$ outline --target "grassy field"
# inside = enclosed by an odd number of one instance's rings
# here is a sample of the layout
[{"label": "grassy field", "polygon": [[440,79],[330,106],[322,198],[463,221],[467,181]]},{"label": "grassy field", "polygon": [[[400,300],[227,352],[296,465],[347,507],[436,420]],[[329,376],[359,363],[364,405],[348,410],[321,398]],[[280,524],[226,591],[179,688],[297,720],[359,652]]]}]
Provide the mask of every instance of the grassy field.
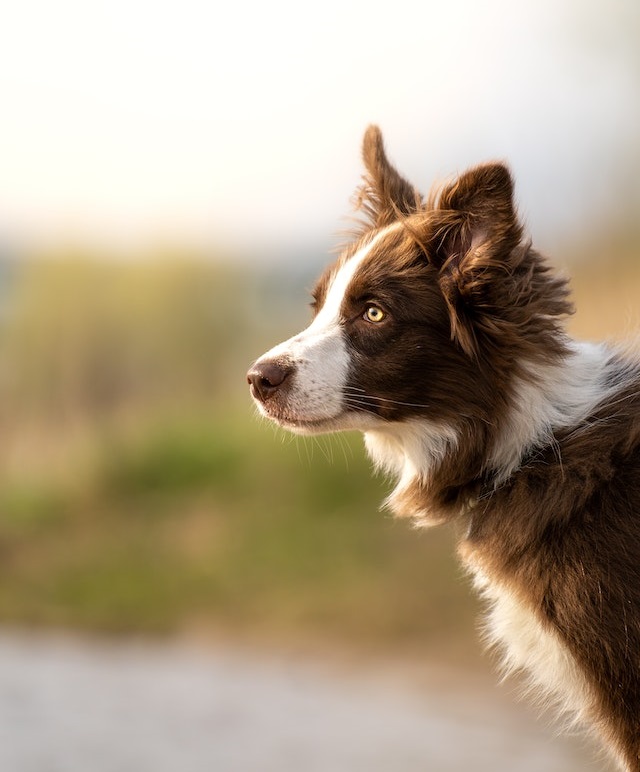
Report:
[{"label": "grassy field", "polygon": [[[442,527],[422,534],[378,510],[389,484],[372,476],[358,435],[305,440],[280,433],[254,417],[243,376],[250,359],[304,321],[306,299],[301,288],[284,303],[258,284],[246,291],[243,278],[230,269],[178,256],[129,263],[101,261],[78,256],[9,265],[3,275],[0,335],[0,422],[2,433],[0,488],[0,623],[69,627],[111,632],[172,633],[187,631],[281,639],[293,636],[356,642],[376,648],[401,645],[464,650],[472,638],[476,605],[453,555],[454,533]],[[621,335],[635,318],[640,290],[640,261],[627,260],[615,266],[592,263],[578,272],[574,283],[580,310],[571,323],[574,333],[597,338]],[[288,303],[302,312],[292,320],[281,311]]]},{"label": "grassy field", "polygon": [[36,481],[7,481],[2,492],[0,619],[118,631],[173,631],[183,629],[226,629],[269,636],[301,631],[350,638],[355,635],[375,641],[445,636],[460,629],[459,606],[468,611],[467,593],[452,560],[447,532],[420,535],[377,511],[385,486],[371,478],[357,437],[311,444],[279,437],[266,427],[240,420],[236,415],[154,419],[152,424],[104,441],[93,453],[93,461],[81,485],[71,479],[64,485],[43,475]]}]

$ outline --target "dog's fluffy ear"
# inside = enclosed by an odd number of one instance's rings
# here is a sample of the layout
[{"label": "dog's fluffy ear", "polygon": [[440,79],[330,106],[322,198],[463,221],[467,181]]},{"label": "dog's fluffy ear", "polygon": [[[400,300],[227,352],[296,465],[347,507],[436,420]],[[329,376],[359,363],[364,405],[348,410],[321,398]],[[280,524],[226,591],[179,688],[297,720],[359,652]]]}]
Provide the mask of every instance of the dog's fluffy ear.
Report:
[{"label": "dog's fluffy ear", "polygon": [[491,295],[497,281],[511,273],[514,266],[510,264],[521,259],[516,249],[522,238],[522,228],[518,220],[513,200],[513,182],[507,167],[500,163],[491,163],[470,169],[429,199],[428,207],[431,211],[426,247],[429,260],[438,271],[440,285],[451,315],[453,336],[470,356],[475,356],[477,352],[472,318],[491,310],[487,290],[491,289]]},{"label": "dog's fluffy ear", "polygon": [[373,227],[383,227],[418,211],[422,206],[421,194],[395,170],[386,156],[382,134],[378,126],[372,125],[366,129],[363,141],[362,154],[366,171],[363,177],[363,184],[356,192],[356,208],[364,212]]},{"label": "dog's fluffy ear", "polygon": [[446,273],[454,273],[462,280],[468,272],[499,260],[520,241],[522,230],[518,221],[513,200],[513,183],[507,167],[500,163],[490,163],[470,169],[430,199],[430,207],[436,214],[434,221],[437,225],[432,234],[429,253],[431,262]]}]

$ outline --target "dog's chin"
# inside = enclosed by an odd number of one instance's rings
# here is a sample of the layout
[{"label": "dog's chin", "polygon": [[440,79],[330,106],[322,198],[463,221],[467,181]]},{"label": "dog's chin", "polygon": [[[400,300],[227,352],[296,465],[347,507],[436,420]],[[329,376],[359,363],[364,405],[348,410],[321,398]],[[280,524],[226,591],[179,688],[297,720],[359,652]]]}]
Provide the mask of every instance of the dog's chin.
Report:
[{"label": "dog's chin", "polygon": [[305,435],[325,434],[340,431],[345,428],[338,418],[324,419],[300,419],[288,418],[286,419],[273,419],[281,427],[296,434]]},{"label": "dog's chin", "polygon": [[337,414],[329,417],[319,417],[309,416],[276,410],[267,410],[262,404],[259,408],[262,415],[287,430],[300,435],[309,435],[330,433],[349,430],[358,430],[365,431],[370,428],[372,423],[371,419],[363,420],[362,414],[344,410]]}]

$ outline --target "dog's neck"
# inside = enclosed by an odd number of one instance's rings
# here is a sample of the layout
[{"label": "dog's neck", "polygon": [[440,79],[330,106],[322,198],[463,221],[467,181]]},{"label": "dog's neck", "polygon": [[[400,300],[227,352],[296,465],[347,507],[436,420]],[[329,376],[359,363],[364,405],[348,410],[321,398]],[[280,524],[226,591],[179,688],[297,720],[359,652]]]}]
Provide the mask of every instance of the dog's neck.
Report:
[{"label": "dog's neck", "polygon": [[492,428],[469,419],[455,427],[435,423],[425,417],[378,428],[365,434],[366,448],[376,467],[397,477],[397,485],[385,503],[398,516],[413,517],[419,525],[433,525],[464,513],[481,493],[484,497],[515,474],[524,461],[543,448],[558,444],[555,435],[558,430],[581,426],[603,398],[620,386],[619,379],[611,378],[612,352],[603,345],[579,344],[570,342],[567,355],[559,362],[522,368],[523,376],[514,380],[508,409],[496,419]]}]

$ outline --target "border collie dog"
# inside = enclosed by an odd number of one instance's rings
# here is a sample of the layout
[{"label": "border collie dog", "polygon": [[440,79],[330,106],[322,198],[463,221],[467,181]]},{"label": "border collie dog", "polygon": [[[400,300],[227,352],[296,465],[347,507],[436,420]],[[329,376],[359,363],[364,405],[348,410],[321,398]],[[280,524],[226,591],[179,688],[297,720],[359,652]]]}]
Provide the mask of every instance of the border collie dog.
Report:
[{"label": "border collie dog", "polygon": [[301,435],[355,429],[364,431],[365,444],[375,466],[395,476],[398,483],[386,502],[394,513],[425,527],[459,518],[466,524],[458,553],[488,604],[487,635],[503,654],[506,671],[519,670],[564,712],[596,733],[627,771],[640,772],[640,362],[606,345],[577,344],[565,333],[563,323],[571,308],[566,280],[555,275],[524,235],[514,207],[512,178],[504,164],[491,163],[473,168],[424,197],[388,163],[379,129],[371,126],[364,136],[363,155],[366,171],[356,199],[365,220],[351,243],[321,277],[313,293],[313,321],[305,330],[270,350],[255,362],[248,373],[251,393],[262,415]]}]

